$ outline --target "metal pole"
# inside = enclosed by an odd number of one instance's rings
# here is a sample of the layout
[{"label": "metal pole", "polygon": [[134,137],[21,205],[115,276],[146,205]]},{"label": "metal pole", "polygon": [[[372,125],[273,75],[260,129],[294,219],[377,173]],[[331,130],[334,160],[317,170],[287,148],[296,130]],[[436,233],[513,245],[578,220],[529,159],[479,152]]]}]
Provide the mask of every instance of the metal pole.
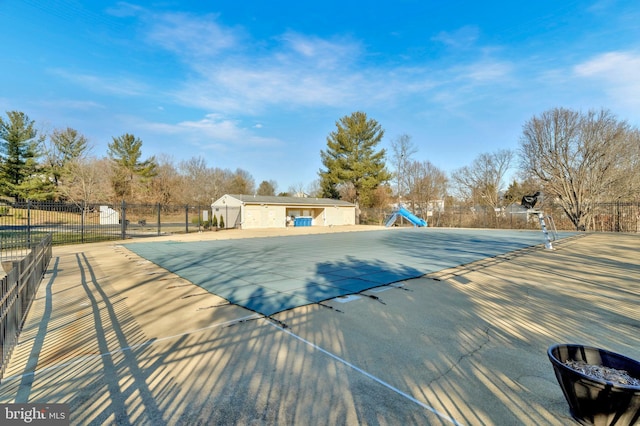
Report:
[{"label": "metal pole", "polygon": [[185,205],[185,228],[187,235],[189,231],[188,220],[188,214],[189,206],[187,205]]},{"label": "metal pole", "polygon": [[84,243],[85,241],[84,235],[85,229],[85,219],[86,203],[87,202],[83,201],[81,207],[81,242]]},{"label": "metal pole", "polygon": [[121,207],[121,238],[122,240],[126,239],[126,204],[124,200],[122,200]]},{"label": "metal pole", "polygon": [[27,249],[30,250],[31,248],[31,201],[27,199]]},{"label": "metal pole", "polygon": [[[401,190],[402,172],[404,168],[404,156],[405,155],[401,154],[398,175],[398,209],[402,208],[401,195]],[[403,225],[404,223],[403,217],[404,216],[400,215],[400,224]]]},{"label": "metal pole", "polygon": [[161,205],[159,202],[157,205],[157,235],[160,236],[161,234],[161,215],[160,208],[161,210]]}]

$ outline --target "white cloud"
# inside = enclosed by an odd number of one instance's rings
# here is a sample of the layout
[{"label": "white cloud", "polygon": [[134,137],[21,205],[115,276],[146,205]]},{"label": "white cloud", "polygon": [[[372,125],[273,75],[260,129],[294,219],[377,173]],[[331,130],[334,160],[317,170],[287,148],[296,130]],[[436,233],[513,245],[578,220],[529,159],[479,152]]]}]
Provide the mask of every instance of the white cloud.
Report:
[{"label": "white cloud", "polygon": [[174,93],[181,103],[217,111],[258,112],[277,104],[287,107],[306,106],[339,106],[361,97],[368,98],[368,93],[362,93],[365,87],[363,74],[352,64],[357,60],[359,48],[356,44],[335,42],[289,33],[280,39],[283,43],[268,53],[243,57],[237,56],[212,60],[204,58],[200,61],[191,60],[187,63],[198,73]]},{"label": "white cloud", "polygon": [[632,108],[636,114],[640,111],[640,80],[638,77],[640,74],[640,53],[634,52],[608,52],[594,57],[587,61],[577,65],[573,68],[576,76],[594,81],[602,86],[603,91],[610,97],[612,101],[619,105]]},{"label": "white cloud", "polygon": [[125,2],[119,2],[114,6],[108,7],[105,12],[113,16],[121,18],[132,17],[136,16],[145,10],[140,6]]},{"label": "white cloud", "polygon": [[48,108],[67,109],[87,111],[86,110],[104,109],[105,106],[95,101],[83,100],[61,99],[57,99],[53,101],[38,101],[37,104]]},{"label": "white cloud", "polygon": [[147,40],[177,54],[188,58],[197,57],[205,57],[210,58],[220,53],[237,47],[239,37],[238,32],[220,25],[217,21],[217,16],[212,14],[198,16],[182,13],[166,13],[155,15],[149,18],[150,28],[147,34]]},{"label": "white cloud", "polygon": [[[203,17],[178,13],[165,13],[145,16],[143,20],[147,27],[146,40],[163,49],[173,52],[181,62],[193,71],[169,94],[180,104],[226,114],[256,115],[276,108],[293,110],[301,107],[362,108],[399,105],[412,97],[434,100],[447,99],[449,104],[464,105],[474,87],[503,83],[509,79],[513,69],[509,62],[492,59],[490,53],[479,49],[482,59],[451,67],[427,63],[407,67],[403,64],[381,65],[365,51],[361,43],[348,37],[337,36],[325,38],[289,31],[279,36],[264,40],[251,40],[241,29],[224,27],[213,14]],[[441,33],[435,38],[451,46],[470,47],[477,41],[479,30],[468,25],[452,33]]]},{"label": "white cloud", "polygon": [[363,53],[360,44],[348,38],[337,38],[328,40],[317,37],[305,35],[289,31],[278,39],[284,43],[281,47],[282,52],[275,55],[282,63],[306,65],[307,67],[312,66],[324,70],[344,69],[346,67],[354,65],[361,57]]},{"label": "white cloud", "polygon": [[86,73],[78,73],[59,68],[49,70],[50,73],[90,90],[99,93],[104,93],[123,96],[133,96],[149,93],[149,86],[146,84],[131,78],[125,77],[106,77],[98,75]]},{"label": "white cloud", "polygon": [[432,41],[440,42],[450,47],[457,48],[468,48],[474,45],[478,39],[479,35],[479,29],[474,26],[465,26],[451,32],[441,31],[436,36],[432,37]]},{"label": "white cloud", "polygon": [[609,52],[597,56],[581,64],[578,64],[575,68],[576,73],[581,76],[593,77],[594,76],[607,77],[608,80],[627,82],[632,79],[637,80],[637,76],[640,75],[640,54],[634,54],[626,52]]},{"label": "white cloud", "polygon": [[194,71],[173,94],[179,103],[212,111],[256,113],[276,104],[292,107],[313,105],[336,106],[361,97],[365,99],[370,98],[367,93],[362,93],[363,79],[355,64],[361,57],[361,45],[347,38],[337,37],[330,39],[304,35],[291,31],[267,40],[251,40],[242,29],[227,27],[219,23],[216,15],[198,16],[181,13],[169,13],[155,14],[147,12],[140,14],[142,23],[146,28],[145,41],[175,54],[180,61]]},{"label": "white cloud", "polygon": [[194,145],[219,146],[278,146],[282,144],[278,139],[261,137],[254,134],[252,130],[243,126],[239,120],[231,120],[219,114],[208,114],[203,118],[196,121],[184,121],[173,124],[151,122],[137,123],[137,126],[154,133],[173,136],[180,135],[181,139]]},{"label": "white cloud", "polygon": [[461,75],[465,79],[477,82],[501,82],[510,77],[513,68],[510,63],[502,61],[492,61],[484,60],[465,67],[466,71],[463,71]]}]

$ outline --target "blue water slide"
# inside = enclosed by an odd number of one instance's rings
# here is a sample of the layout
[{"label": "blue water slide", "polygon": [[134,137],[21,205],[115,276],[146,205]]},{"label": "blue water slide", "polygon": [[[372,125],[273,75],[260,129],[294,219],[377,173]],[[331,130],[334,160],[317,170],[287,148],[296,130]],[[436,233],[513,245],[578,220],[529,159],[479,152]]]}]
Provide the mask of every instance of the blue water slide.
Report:
[{"label": "blue water slide", "polygon": [[400,209],[396,210],[386,222],[385,226],[389,227],[394,223],[398,216],[401,216],[405,218],[416,227],[422,227],[427,226],[427,222],[425,220],[418,217],[406,209],[402,207]]},{"label": "blue water slide", "polygon": [[406,209],[402,207],[398,210],[398,214],[404,217],[408,220],[415,226],[424,227],[422,226],[427,226],[427,222],[425,220],[418,217]]}]

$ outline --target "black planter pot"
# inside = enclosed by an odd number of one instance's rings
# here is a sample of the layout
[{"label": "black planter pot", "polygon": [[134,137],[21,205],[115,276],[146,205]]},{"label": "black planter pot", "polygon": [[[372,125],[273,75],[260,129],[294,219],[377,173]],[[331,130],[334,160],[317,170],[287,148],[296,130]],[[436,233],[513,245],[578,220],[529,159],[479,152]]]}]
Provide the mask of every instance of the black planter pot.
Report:
[{"label": "black planter pot", "polygon": [[568,360],[582,361],[588,364],[602,366],[627,371],[629,375],[635,378],[640,378],[640,362],[616,353],[592,347],[570,344],[559,344],[550,347],[547,352],[559,384],[569,405],[570,411],[573,418],[583,425],[627,426],[640,424],[640,386],[621,385],[587,375],[575,370],[563,363]]}]

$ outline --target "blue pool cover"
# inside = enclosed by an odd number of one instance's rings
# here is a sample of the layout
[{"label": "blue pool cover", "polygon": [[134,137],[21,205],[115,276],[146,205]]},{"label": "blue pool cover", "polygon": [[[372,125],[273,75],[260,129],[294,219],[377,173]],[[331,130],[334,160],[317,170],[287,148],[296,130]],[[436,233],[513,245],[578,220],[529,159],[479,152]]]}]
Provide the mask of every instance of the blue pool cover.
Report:
[{"label": "blue pool cover", "polygon": [[[428,228],[397,228],[383,230],[256,238],[186,242],[171,241],[131,243],[125,245],[128,250],[235,304],[267,316],[289,309],[341,296],[358,293],[372,288],[422,276],[426,274],[544,243],[543,234],[539,231],[483,230]],[[558,237],[573,235],[566,232]]]}]

